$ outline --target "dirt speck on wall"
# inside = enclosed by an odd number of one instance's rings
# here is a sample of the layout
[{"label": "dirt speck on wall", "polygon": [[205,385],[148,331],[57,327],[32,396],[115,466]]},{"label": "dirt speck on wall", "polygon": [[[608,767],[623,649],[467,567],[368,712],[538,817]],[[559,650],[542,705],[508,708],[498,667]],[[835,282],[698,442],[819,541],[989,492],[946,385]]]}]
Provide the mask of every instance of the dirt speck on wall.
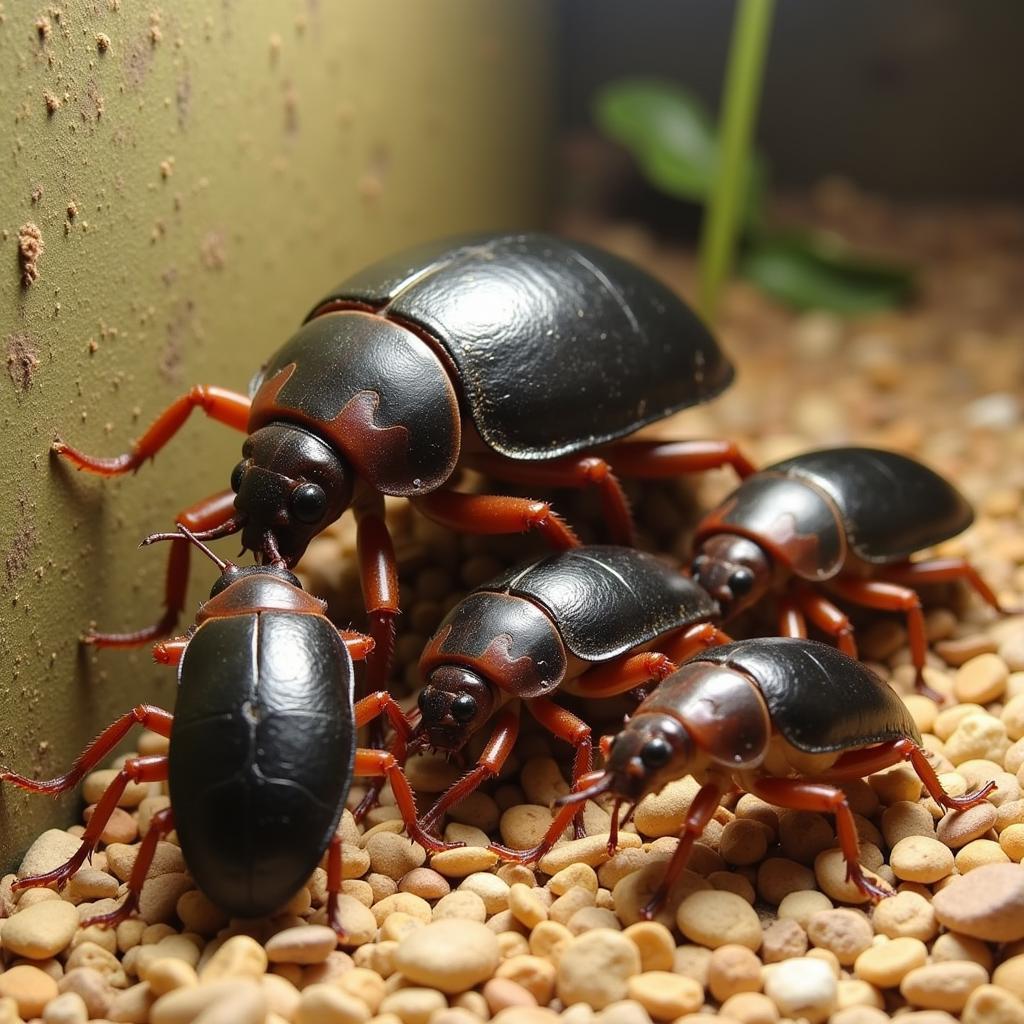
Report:
[{"label": "dirt speck on wall", "polygon": [[32,551],[38,543],[38,533],[27,496],[21,493],[17,500],[17,509],[13,536],[4,555],[4,571],[6,584],[9,588],[28,568]]},{"label": "dirt speck on wall", "polygon": [[6,349],[6,360],[8,376],[19,391],[25,392],[31,387],[34,373],[39,365],[39,361],[37,353],[28,334],[24,333],[8,335]]},{"label": "dirt speck on wall", "polygon": [[27,222],[18,229],[18,256],[21,269],[21,281],[23,286],[28,287],[37,281],[40,275],[39,260],[45,249],[41,231],[39,227],[33,222]]}]

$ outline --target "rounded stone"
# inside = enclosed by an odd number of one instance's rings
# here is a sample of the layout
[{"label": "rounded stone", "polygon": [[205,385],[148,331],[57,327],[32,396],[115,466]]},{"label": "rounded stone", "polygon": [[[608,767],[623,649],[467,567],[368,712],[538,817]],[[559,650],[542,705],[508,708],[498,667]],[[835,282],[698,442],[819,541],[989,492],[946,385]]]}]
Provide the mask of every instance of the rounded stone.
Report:
[{"label": "rounded stone", "polygon": [[486,926],[477,922],[449,919],[433,922],[408,934],[399,944],[395,954],[395,962],[399,971],[412,982],[433,987],[450,994],[463,992],[492,976],[500,960],[500,948],[496,934]]},{"label": "rounded stone", "polygon": [[718,890],[701,890],[691,894],[680,904],[676,916],[679,929],[690,940],[713,949],[732,943],[744,946],[754,951],[760,948],[762,941],[762,930],[756,913],[747,901],[734,893]]},{"label": "rounded stone", "polygon": [[991,942],[1012,942],[1024,938],[1024,864],[986,864],[952,881],[934,895],[933,906],[938,920],[950,930]]},{"label": "rounded stone", "polygon": [[828,963],[815,958],[805,957],[787,960],[775,965],[767,975],[764,987],[765,993],[778,1008],[783,1016],[794,1019],[803,1018],[811,1024],[818,1024],[827,1019],[837,1006],[838,990],[836,977]]},{"label": "rounded stone", "polygon": [[19,912],[4,922],[3,935],[3,947],[13,953],[34,960],[42,960],[55,956],[68,946],[78,927],[78,913],[74,905],[63,900],[48,900],[33,905]]},{"label": "rounded stone", "polygon": [[606,929],[594,929],[576,938],[567,944],[558,961],[556,983],[558,997],[566,1007],[581,1001],[597,1011],[627,997],[629,979],[640,972],[640,956],[636,946],[619,932]]}]

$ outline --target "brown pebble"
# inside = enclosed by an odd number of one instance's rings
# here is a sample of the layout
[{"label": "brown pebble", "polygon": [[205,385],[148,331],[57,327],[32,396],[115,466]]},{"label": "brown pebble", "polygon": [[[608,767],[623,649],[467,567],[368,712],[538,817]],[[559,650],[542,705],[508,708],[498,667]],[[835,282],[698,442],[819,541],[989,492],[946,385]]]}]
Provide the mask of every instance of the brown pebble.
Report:
[{"label": "brown pebble", "polygon": [[988,981],[987,972],[977,964],[967,961],[948,961],[938,964],[929,964],[916,968],[905,975],[900,984],[900,993],[912,1004],[921,1008],[943,1010],[954,1013],[962,1011],[971,992]]},{"label": "brown pebble", "polygon": [[37,967],[29,965],[15,965],[0,974],[0,998],[9,997],[17,1004],[18,1012],[25,1018],[40,1017],[47,1003],[58,995],[57,982]]},{"label": "brown pebble", "polygon": [[747,902],[735,894],[714,890],[694,892],[680,904],[676,914],[677,923],[681,932],[693,941],[714,949],[729,943],[734,943],[745,946],[755,951],[760,948],[762,940],[762,930],[756,914]]},{"label": "brown pebble", "polygon": [[400,942],[396,952],[395,964],[404,976],[416,983],[433,987],[448,993],[463,992],[492,976],[500,958],[499,944],[495,934],[485,925],[470,921],[442,920],[427,925],[410,933]]},{"label": "brown pebble", "polygon": [[955,879],[935,894],[933,901],[934,910],[940,922],[951,930],[982,940],[996,942],[1011,942],[1024,938],[1024,864],[992,864],[977,868],[968,874]]},{"label": "brown pebble", "polygon": [[986,801],[961,811],[950,811],[945,814],[936,827],[936,838],[953,849],[957,849],[976,839],[984,836],[995,823],[997,818],[997,808],[992,804]]},{"label": "brown pebble", "polygon": [[762,962],[749,947],[735,944],[725,944],[715,949],[711,954],[707,972],[707,986],[716,1000],[723,1002],[737,993],[761,991]]},{"label": "brown pebble", "polygon": [[277,933],[266,942],[265,948],[269,962],[275,963],[315,964],[323,962],[331,951],[337,947],[337,936],[331,928],[320,925],[304,925],[290,928]]},{"label": "brown pebble", "polygon": [[581,1001],[598,1010],[628,996],[628,979],[640,972],[640,957],[635,945],[618,932],[598,929],[572,939],[563,950],[557,965],[557,995],[565,1006]]}]

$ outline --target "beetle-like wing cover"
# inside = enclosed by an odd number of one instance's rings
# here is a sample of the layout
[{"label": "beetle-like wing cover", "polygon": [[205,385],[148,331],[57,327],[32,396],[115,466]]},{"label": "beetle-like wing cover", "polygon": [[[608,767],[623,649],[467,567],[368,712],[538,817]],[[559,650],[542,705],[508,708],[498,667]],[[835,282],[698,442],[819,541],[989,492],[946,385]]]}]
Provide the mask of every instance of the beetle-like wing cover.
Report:
[{"label": "beetle-like wing cover", "polygon": [[343,282],[327,300],[354,300],[425,328],[447,351],[458,368],[463,396],[479,434],[493,450],[515,459],[548,459],[619,438],[675,411],[711,399],[731,382],[734,370],[700,320],[673,292],[632,264],[596,248],[543,235],[517,233],[442,240],[400,254],[368,268]]},{"label": "beetle-like wing cover", "polygon": [[973,522],[973,512],[966,500],[948,481],[916,460],[894,452],[860,447],[847,447],[805,453],[768,468],[810,481],[832,497],[844,517],[850,548],[865,561],[881,563],[899,560],[960,533]]},{"label": "beetle-like wing cover", "polygon": [[788,638],[766,638],[736,642],[703,652],[692,660],[726,665],[744,672],[754,681],[764,695],[774,727],[794,747],[810,753],[839,751],[907,737],[920,744],[920,736],[910,712],[889,685],[859,662],[830,646],[813,641]]},{"label": "beetle-like wing cover", "polygon": [[591,662],[605,661],[688,625],[715,619],[720,614],[717,604],[702,588],[661,558],[630,548],[608,545],[593,545],[568,550],[528,565],[514,568],[483,588],[504,591],[533,600],[548,610],[568,649],[578,657]]},{"label": "beetle-like wing cover", "polygon": [[341,816],[354,765],[355,733],[352,706],[353,664],[335,629],[325,618],[276,612],[210,620],[189,641],[181,667],[181,686],[170,743],[170,794],[183,853],[197,884],[213,901],[234,916],[250,917],[272,913],[294,895],[315,869]]}]

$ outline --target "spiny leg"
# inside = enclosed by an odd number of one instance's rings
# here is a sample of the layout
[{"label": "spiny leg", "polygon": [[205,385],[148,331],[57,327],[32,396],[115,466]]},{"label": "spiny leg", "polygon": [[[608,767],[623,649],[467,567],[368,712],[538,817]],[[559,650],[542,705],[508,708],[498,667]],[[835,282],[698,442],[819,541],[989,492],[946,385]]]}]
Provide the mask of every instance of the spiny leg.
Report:
[{"label": "spiny leg", "polygon": [[600,452],[622,477],[644,479],[671,479],[681,474],[731,466],[741,479],[757,472],[756,466],[747,459],[733,442],[714,439],[676,441],[623,441],[602,448]]},{"label": "spiny leg", "polygon": [[631,546],[635,545],[635,526],[627,497],[608,462],[595,456],[570,456],[542,462],[531,462],[508,459],[493,453],[468,455],[465,462],[492,477],[506,481],[544,488],[593,488],[597,490],[605,520],[613,543]]},{"label": "spiny leg", "polygon": [[883,883],[875,882],[868,878],[860,864],[858,838],[855,821],[845,794],[833,785],[796,779],[760,777],[755,780],[749,791],[767,802],[790,809],[834,814],[840,847],[847,865],[847,879],[871,900],[876,901],[894,895],[893,891]]},{"label": "spiny leg", "polygon": [[463,493],[441,488],[429,494],[410,498],[411,503],[427,517],[450,529],[466,533],[487,535],[521,533],[536,529],[555,550],[564,550],[580,546],[580,541],[572,530],[551,508],[549,503],[523,498]]},{"label": "spiny leg", "polygon": [[879,570],[878,578],[894,583],[914,587],[924,584],[944,583],[961,581],[975,591],[984,602],[1002,615],[1021,614],[1022,608],[1008,608],[1003,606],[994,592],[972,565],[965,560],[956,558],[928,560],[884,567]]},{"label": "spiny leg", "polygon": [[514,705],[506,707],[497,715],[491,737],[475,765],[443,793],[423,816],[419,824],[422,829],[429,831],[437,826],[445,812],[473,792],[487,779],[496,777],[501,771],[513,748],[519,732],[519,705],[517,701]]},{"label": "spiny leg", "polygon": [[[568,711],[547,698],[539,697],[527,702],[527,707],[535,719],[551,732],[554,736],[565,741],[576,748],[573,769],[573,786],[576,786],[581,778],[591,773],[593,766],[593,753],[590,726]],[[583,819],[584,807],[582,804],[573,819],[574,839],[584,838],[586,834]]]},{"label": "spiny leg", "polygon": [[[130,917],[138,908],[139,900],[143,885],[154,858],[158,843],[175,828],[172,808],[166,807],[154,813],[134,863],[128,884],[128,893],[123,903],[117,908],[109,913],[92,917],[82,922],[82,927],[97,925],[104,927],[114,927]],[[166,769],[162,778],[166,778]]]}]

